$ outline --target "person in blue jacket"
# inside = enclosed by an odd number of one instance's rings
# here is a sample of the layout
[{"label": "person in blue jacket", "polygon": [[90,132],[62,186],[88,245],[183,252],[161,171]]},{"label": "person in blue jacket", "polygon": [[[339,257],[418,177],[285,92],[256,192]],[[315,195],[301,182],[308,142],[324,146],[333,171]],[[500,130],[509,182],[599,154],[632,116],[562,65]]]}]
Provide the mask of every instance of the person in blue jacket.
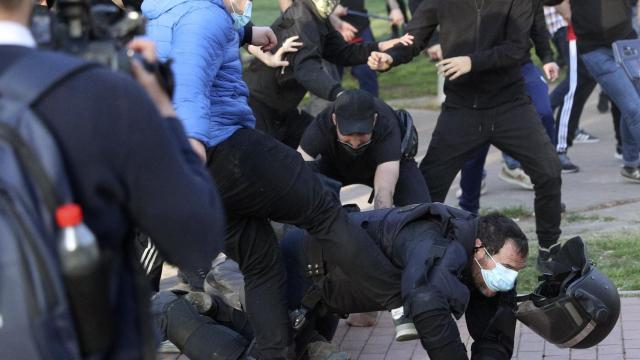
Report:
[{"label": "person in blue jacket", "polygon": [[219,188],[227,218],[225,253],[237,262],[245,277],[246,309],[256,335],[256,357],[260,359],[287,359],[293,350],[291,328],[287,311],[285,289],[286,273],[269,220],[301,226],[317,238],[325,252],[332,255],[345,272],[361,280],[369,297],[389,310],[403,306],[398,290],[400,273],[374,244],[364,230],[350,223],[338,200],[325,190],[317,176],[294,150],[261,132],[254,130],[255,119],[247,102],[248,90],[242,79],[242,68],[239,56],[239,45],[248,42],[268,50],[276,44],[271,29],[247,26],[251,11],[251,2],[244,0],[145,0],[142,5],[143,14],[149,19],[147,35],[157,42],[159,59],[172,58],[176,84],[174,103],[178,114],[184,123],[187,135],[203,159]]}]

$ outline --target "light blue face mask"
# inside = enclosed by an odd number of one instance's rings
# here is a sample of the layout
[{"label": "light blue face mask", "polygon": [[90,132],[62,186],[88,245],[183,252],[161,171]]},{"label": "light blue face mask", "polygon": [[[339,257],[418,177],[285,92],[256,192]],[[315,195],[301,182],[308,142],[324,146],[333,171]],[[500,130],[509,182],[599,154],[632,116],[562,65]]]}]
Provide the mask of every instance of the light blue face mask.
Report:
[{"label": "light blue face mask", "polygon": [[487,254],[496,265],[494,269],[489,270],[482,268],[476,258],[474,258],[481,270],[481,274],[488,288],[495,292],[503,292],[510,291],[514,286],[518,275],[517,271],[507,268],[503,265],[495,261],[493,258],[485,248],[483,248]]},{"label": "light blue face mask", "polygon": [[238,14],[234,8],[233,3],[234,0],[231,0],[230,2],[232,9],[231,15],[234,21],[233,25],[235,29],[239,29],[243,27],[250,22],[252,13],[252,1],[247,0],[243,13],[244,14]]}]

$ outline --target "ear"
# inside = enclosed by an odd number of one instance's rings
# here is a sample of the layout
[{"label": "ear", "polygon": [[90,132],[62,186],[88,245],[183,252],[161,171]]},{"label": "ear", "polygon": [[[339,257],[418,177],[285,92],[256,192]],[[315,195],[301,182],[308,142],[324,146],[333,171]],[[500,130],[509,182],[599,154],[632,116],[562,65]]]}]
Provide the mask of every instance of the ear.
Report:
[{"label": "ear", "polygon": [[478,248],[483,247],[483,245],[482,241],[478,238],[476,238],[475,243],[475,247]]}]

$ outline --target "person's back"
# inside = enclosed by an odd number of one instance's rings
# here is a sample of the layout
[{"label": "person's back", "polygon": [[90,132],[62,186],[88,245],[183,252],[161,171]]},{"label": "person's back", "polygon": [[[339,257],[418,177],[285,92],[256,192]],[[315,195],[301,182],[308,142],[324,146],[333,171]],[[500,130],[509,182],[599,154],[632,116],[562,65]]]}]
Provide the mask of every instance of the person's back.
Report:
[{"label": "person's back", "polygon": [[142,11],[149,20],[147,27],[148,36],[157,43],[158,57],[162,60],[172,59],[176,82],[174,101],[177,113],[183,122],[188,137],[199,140],[209,148],[225,140],[239,128],[254,128],[255,120],[247,101],[249,94],[248,88],[242,79],[242,66],[239,55],[239,45],[243,31],[228,31],[233,21],[220,0],[175,1],[163,0],[146,0],[142,6]]},{"label": "person's back", "polygon": [[[102,251],[109,260],[109,282],[112,298],[112,311],[117,314],[113,347],[107,358],[143,358],[142,345],[150,334],[145,332],[148,325],[142,317],[147,305],[147,299],[138,296],[145,291],[136,280],[137,262],[134,256],[132,232],[135,225],[153,235],[160,250],[168,261],[196,272],[206,271],[209,261],[220,249],[222,221],[218,206],[219,201],[208,176],[188,146],[178,122],[174,119],[163,119],[144,91],[131,79],[103,68],[95,67],[69,77],[43,96],[34,106],[34,110],[51,132],[62,154],[75,201],[82,207],[86,224],[96,236]],[[17,42],[13,44],[0,38],[0,74],[20,59],[37,51]],[[185,219],[191,219],[191,225],[186,224]]]}]

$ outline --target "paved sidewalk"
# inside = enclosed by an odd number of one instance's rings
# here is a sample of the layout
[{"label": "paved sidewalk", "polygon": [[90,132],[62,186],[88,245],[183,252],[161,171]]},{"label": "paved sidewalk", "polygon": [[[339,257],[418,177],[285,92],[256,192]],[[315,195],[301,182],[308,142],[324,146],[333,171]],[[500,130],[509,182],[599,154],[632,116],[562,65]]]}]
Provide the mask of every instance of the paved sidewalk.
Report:
[{"label": "paved sidewalk", "polygon": [[[640,298],[622,298],[622,311],[620,319],[611,333],[604,341],[594,348],[582,350],[560,349],[553,345],[548,343],[521,323],[517,325],[513,359],[518,360],[623,360],[640,359]],[[429,358],[419,341],[403,342],[393,342],[394,331],[391,316],[387,313],[380,313],[378,324],[371,328],[361,328],[349,327],[345,322],[341,321],[333,341],[344,351],[350,353],[353,360],[424,360]],[[466,329],[464,318],[457,322],[461,337],[466,346],[470,349],[472,341]],[[158,360],[187,360],[187,356],[176,354],[159,354]]]}]

